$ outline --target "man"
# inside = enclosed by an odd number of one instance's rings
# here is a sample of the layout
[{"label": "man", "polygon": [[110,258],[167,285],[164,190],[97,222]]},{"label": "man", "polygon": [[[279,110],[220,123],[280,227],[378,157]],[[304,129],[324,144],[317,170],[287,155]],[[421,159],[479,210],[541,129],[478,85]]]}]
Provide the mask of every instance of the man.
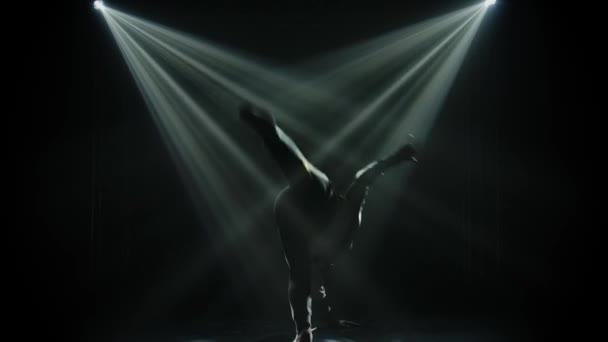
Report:
[{"label": "man", "polygon": [[291,138],[277,125],[273,116],[265,110],[246,103],[240,109],[240,118],[259,134],[268,150],[289,182],[288,186],[280,192],[275,201],[275,216],[289,269],[289,283],[288,292],[292,315],[296,330],[296,338],[294,342],[312,342],[311,315],[311,275],[313,267],[320,271],[323,283],[322,291],[331,316],[334,298],[332,294],[329,274],[333,262],[340,253],[352,247],[354,235],[361,222],[361,213],[369,187],[378,176],[382,175],[384,171],[406,160],[417,161],[414,157],[415,151],[411,144],[407,144],[387,158],[371,163],[356,173],[355,178],[343,195],[336,193],[328,177],[308,161]]}]

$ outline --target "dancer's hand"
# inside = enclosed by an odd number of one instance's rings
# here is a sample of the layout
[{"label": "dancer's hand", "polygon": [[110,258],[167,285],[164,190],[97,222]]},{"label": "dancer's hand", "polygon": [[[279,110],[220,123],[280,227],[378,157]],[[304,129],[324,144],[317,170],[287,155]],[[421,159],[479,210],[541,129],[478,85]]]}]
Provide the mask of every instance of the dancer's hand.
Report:
[{"label": "dancer's hand", "polygon": [[413,143],[414,137],[413,135],[409,134],[409,141],[386,160],[394,164],[398,163],[402,161],[410,160],[419,163],[415,156],[417,153]]}]

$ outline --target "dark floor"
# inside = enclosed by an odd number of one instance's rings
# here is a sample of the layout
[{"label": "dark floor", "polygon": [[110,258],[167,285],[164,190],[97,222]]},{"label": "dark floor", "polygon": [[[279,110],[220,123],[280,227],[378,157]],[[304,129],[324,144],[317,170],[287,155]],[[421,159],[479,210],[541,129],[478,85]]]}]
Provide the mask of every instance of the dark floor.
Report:
[{"label": "dark floor", "polygon": [[[465,342],[486,341],[528,341],[532,340],[521,327],[512,323],[502,322],[443,320],[397,320],[393,321],[377,321],[361,322],[363,327],[347,329],[332,329],[320,327],[315,331],[314,341],[321,342],[427,342],[433,341],[442,342],[461,341]],[[119,337],[116,341],[169,341],[192,342],[291,342],[294,337],[289,324],[264,321],[211,322],[207,321],[185,327],[175,328],[161,331]]]}]

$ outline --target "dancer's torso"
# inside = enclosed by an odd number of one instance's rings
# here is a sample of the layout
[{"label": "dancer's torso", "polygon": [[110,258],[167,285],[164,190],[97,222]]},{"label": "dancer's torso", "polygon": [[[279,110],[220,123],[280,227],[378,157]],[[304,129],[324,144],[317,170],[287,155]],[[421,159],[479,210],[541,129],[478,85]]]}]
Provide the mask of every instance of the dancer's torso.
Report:
[{"label": "dancer's torso", "polygon": [[299,184],[292,184],[282,191],[277,198],[275,205],[275,216],[284,244],[299,244],[306,243],[309,247],[312,258],[332,259],[350,245],[354,230],[359,226],[359,205],[349,202],[341,196],[335,193],[328,178],[323,174],[313,174],[310,178]]}]

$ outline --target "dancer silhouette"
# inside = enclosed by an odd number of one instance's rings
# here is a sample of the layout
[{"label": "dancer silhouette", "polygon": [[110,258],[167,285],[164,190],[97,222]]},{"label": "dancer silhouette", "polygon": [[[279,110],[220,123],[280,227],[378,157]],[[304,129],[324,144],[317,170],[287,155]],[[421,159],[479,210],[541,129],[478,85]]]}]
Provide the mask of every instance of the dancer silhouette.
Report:
[{"label": "dancer silhouette", "polygon": [[332,316],[335,298],[332,287],[330,274],[333,262],[340,253],[353,247],[354,236],[361,223],[361,214],[370,185],[387,170],[404,161],[415,161],[415,149],[408,143],[386,158],[372,162],[357,172],[352,182],[344,194],[336,193],[328,177],[308,161],[296,144],[276,123],[274,118],[268,111],[250,104],[243,104],[240,109],[240,118],[254,130],[262,139],[266,147],[289,182],[288,186],[282,190],[276,198],[274,212],[289,270],[289,281],[288,292],[292,315],[296,330],[296,338],[294,342],[312,342],[311,314],[311,275],[313,268],[319,269],[322,279],[322,291],[332,323],[346,325],[353,322],[339,321]]}]

